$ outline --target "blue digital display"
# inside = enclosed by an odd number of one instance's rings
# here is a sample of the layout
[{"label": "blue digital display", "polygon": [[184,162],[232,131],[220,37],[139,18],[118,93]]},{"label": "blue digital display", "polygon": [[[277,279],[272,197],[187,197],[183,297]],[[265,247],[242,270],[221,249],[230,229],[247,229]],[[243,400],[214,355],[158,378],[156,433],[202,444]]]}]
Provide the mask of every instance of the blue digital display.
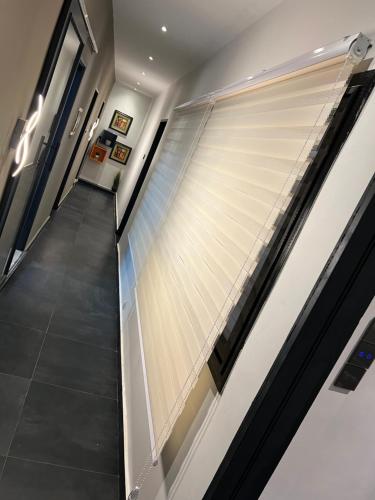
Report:
[{"label": "blue digital display", "polygon": [[364,351],[360,351],[358,354],[359,357],[363,359],[367,359],[369,361],[373,359],[373,354],[371,353],[367,353]]}]

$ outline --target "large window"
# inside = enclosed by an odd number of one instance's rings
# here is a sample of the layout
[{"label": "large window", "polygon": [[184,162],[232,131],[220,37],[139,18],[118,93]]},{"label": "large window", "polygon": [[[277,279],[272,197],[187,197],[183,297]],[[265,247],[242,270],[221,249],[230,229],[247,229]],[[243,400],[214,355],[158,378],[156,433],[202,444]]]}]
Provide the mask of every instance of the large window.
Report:
[{"label": "large window", "polygon": [[222,388],[221,368],[229,366],[233,336],[238,336],[238,323],[251,290],[252,297],[259,293],[257,277],[272,265],[270,256],[275,250],[275,243],[301,196],[301,187],[317,166],[316,159],[320,146],[327,138],[327,130],[345,92],[356,62],[352,57],[334,55],[338,57],[321,59],[313,54],[309,64],[295,71],[269,78],[262,78],[250,85],[218,94],[178,109],[171,120],[164,147],[129,232],[129,253],[134,271],[124,314],[129,316],[136,312],[144,359],[153,454],[156,458],[166,441],[203,366],[216,350],[210,364],[218,383]]}]

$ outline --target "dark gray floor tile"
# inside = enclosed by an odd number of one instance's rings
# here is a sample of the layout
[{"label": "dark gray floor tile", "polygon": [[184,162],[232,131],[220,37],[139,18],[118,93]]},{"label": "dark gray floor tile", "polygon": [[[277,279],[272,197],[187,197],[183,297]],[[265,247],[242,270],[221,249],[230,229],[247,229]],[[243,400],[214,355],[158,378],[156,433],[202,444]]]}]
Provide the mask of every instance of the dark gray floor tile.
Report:
[{"label": "dark gray floor tile", "polygon": [[44,333],[37,330],[33,330],[22,326],[8,324],[0,321],[0,372],[26,378],[31,378],[38,356],[44,335]]},{"label": "dark gray floor tile", "polygon": [[58,237],[54,237],[51,233],[47,233],[41,237],[39,241],[31,248],[27,255],[26,262],[34,262],[46,269],[64,273],[65,269],[64,268],[69,260],[69,256],[72,250],[76,232],[69,231],[65,231],[65,237],[60,232]]},{"label": "dark gray floor tile", "polygon": [[0,374],[0,454],[6,455],[14,434],[22,409],[29,384],[28,380],[21,378],[3,374]]},{"label": "dark gray floor tile", "polygon": [[115,267],[113,261],[103,258],[102,259],[98,258],[98,262],[96,265],[88,258],[89,262],[83,263],[71,262],[68,266],[67,271],[77,280],[93,287],[98,287],[108,292],[112,291],[113,289],[117,287],[117,277],[115,273]]},{"label": "dark gray floor tile", "polygon": [[89,205],[89,199],[81,194],[73,191],[72,196],[68,196],[65,201],[64,203],[64,207],[67,207],[72,208],[79,211],[84,212],[88,209]]},{"label": "dark gray floor tile", "polygon": [[64,273],[57,269],[51,269],[43,264],[33,261],[28,253],[17,271],[13,274],[3,290],[0,291],[0,305],[1,303],[3,294],[9,293],[15,288],[20,289],[26,293],[33,296],[36,300],[41,299],[54,300],[58,297],[63,286]]},{"label": "dark gray floor tile", "polygon": [[43,295],[40,295],[36,292],[30,291],[22,287],[13,287],[6,285],[4,289],[0,291],[0,320],[7,322],[21,325],[43,331],[45,331],[49,323],[51,315],[54,309],[55,301],[54,297],[47,298]]},{"label": "dark gray floor tile", "polygon": [[103,234],[113,234],[115,222],[114,221],[114,215],[110,220],[107,214],[97,213],[99,214],[86,213],[83,218],[82,223],[86,226],[91,228],[99,233],[100,232]]},{"label": "dark gray floor tile", "polygon": [[87,252],[92,249],[96,251],[102,251],[115,250],[115,238],[114,231],[106,232],[104,233],[86,224],[82,223],[79,231],[76,236],[75,247],[86,247]]},{"label": "dark gray floor tile", "polygon": [[115,275],[116,267],[116,256],[114,246],[108,245],[104,246],[96,245],[89,245],[85,242],[80,241],[75,244],[70,255],[69,262],[69,267],[74,271],[78,268],[84,266],[94,266],[91,272],[94,276],[97,270],[107,270],[108,274],[113,277]]},{"label": "dark gray floor tile", "polygon": [[114,301],[113,286],[110,294],[101,287],[96,287],[82,281],[70,278],[66,278],[64,285],[64,290],[58,303],[49,328],[49,333],[63,336],[70,339],[77,340],[102,347],[113,349],[117,349],[118,327],[118,310],[116,302]]},{"label": "dark gray floor tile", "polygon": [[8,458],[0,486],[0,498],[4,500],[118,500],[118,478],[113,476],[69,469],[62,467],[10,458]]},{"label": "dark gray floor tile", "polygon": [[113,351],[89,345],[83,344],[52,335],[48,335],[41,354],[35,376],[35,380],[58,385],[116,399],[117,397],[117,367],[116,360],[117,354]]},{"label": "dark gray floor tile", "polygon": [[93,471],[114,474],[118,474],[117,445],[118,438],[117,423],[117,401],[44,384],[32,382],[17,431],[10,450],[10,456]]},{"label": "dark gray floor tile", "polygon": [[53,214],[53,218],[50,226],[54,226],[58,224],[59,228],[61,225],[65,230],[77,231],[82,221],[84,213],[80,210],[78,210],[73,207],[63,205]]}]

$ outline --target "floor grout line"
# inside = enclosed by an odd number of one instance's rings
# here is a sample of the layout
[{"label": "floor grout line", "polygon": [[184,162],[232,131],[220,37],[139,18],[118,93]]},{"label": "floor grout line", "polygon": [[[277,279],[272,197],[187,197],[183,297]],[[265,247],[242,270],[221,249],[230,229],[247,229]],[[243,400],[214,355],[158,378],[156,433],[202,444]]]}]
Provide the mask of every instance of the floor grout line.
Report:
[{"label": "floor grout line", "polygon": [[25,377],[18,375],[13,374],[0,371],[0,375],[2,375],[12,377],[18,378],[26,381],[30,381],[32,379],[29,377]]},{"label": "floor grout line", "polygon": [[117,353],[119,349],[114,349],[106,347],[99,346],[96,344],[85,342],[78,340],[75,339],[71,337],[67,337],[67,336],[51,332],[51,333],[46,334],[49,336],[53,336],[68,340],[74,342],[92,347],[94,347],[115,353]]},{"label": "floor grout line", "polygon": [[24,328],[33,332],[40,333],[44,334],[45,333],[44,330],[43,330],[36,328],[22,325],[12,322],[5,320],[0,319],[0,325],[1,323],[6,325],[15,327],[15,326]]},{"label": "floor grout line", "polygon": [[[19,417],[16,423],[16,425],[6,454],[4,463],[3,470],[4,471],[11,448],[21,421],[26,402],[30,389],[33,376],[34,376],[35,370],[40,357],[43,346],[47,335],[48,329],[52,319],[53,314],[56,307],[54,307],[54,310],[51,312],[49,320],[44,336],[39,352],[38,356],[35,363],[34,368],[31,379],[29,379],[28,387],[23,400],[22,407],[19,413]],[[1,480],[2,475],[0,479]]]},{"label": "floor grout line", "polygon": [[77,389],[74,389],[70,387],[52,383],[40,380],[36,379],[38,378],[34,378],[30,381],[37,383],[50,386],[53,387],[66,390],[71,392],[83,394],[91,396],[96,396],[94,397],[105,399],[112,401],[118,401],[117,397],[113,398],[108,396],[104,396],[100,394],[94,393],[92,393],[85,391]]},{"label": "floor grout line", "polygon": [[65,465],[58,464],[46,461],[37,460],[14,456],[9,454],[9,458],[14,459],[12,460],[17,460],[34,463],[47,465],[59,468],[73,470],[95,474],[108,476],[116,478],[120,477],[119,476],[119,474],[115,474],[104,472],[95,471],[93,470],[76,467]]}]

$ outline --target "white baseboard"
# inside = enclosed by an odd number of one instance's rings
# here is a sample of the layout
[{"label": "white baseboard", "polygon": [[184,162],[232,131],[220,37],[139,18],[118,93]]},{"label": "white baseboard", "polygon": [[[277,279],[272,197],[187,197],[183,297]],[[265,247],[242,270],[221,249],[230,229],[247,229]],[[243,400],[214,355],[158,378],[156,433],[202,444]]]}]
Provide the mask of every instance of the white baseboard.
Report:
[{"label": "white baseboard", "polygon": [[71,186],[65,195],[61,198],[59,202],[58,207],[60,207],[62,203],[63,203],[67,196],[68,196],[75,185],[77,181],[75,181]]},{"label": "white baseboard", "polygon": [[120,265],[120,247],[117,243],[118,271],[119,295],[119,305],[120,327],[120,352],[121,364],[120,368],[121,372],[122,392],[122,396],[123,428],[124,450],[125,488],[128,495],[131,490],[130,478],[129,463],[128,427],[127,422],[128,424],[126,401],[126,393],[125,372],[123,364],[125,358],[124,345],[124,337],[125,333],[123,330],[123,308]]},{"label": "white baseboard", "polygon": [[25,251],[29,250],[29,249],[34,242],[36,240],[40,233],[48,222],[50,220],[51,216],[48,216],[42,224],[36,233],[33,237],[27,244],[25,248]]},{"label": "white baseboard", "polygon": [[91,180],[87,179],[84,177],[80,176],[78,180],[79,181],[83,181],[81,182],[86,183],[99,189],[102,190],[106,191],[112,194],[114,194],[112,190],[106,186],[96,183]]}]

